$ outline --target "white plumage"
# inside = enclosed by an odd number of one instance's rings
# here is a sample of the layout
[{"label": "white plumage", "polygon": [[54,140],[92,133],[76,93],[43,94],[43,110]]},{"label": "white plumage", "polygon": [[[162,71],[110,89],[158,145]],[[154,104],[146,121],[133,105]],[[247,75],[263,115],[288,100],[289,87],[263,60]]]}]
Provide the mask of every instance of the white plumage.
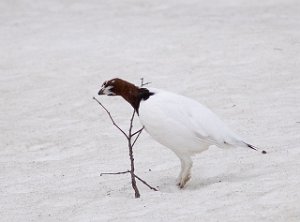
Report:
[{"label": "white plumage", "polygon": [[154,92],[154,95],[145,101],[141,100],[139,111],[140,122],[145,126],[146,131],[158,142],[172,150],[177,155],[180,160],[182,165],[182,169],[177,181],[178,185],[182,188],[190,178],[190,170],[192,166],[191,156],[196,153],[199,153],[208,149],[210,145],[216,145],[220,147],[237,146],[247,146],[241,139],[240,137],[233,132],[212,112],[206,107],[192,99],[173,93],[156,89],[150,89],[150,92]]},{"label": "white plumage", "polygon": [[142,100],[140,104],[139,113],[140,120],[151,136],[161,143],[171,148],[175,151],[189,153],[191,154],[200,152],[206,149],[207,146],[213,145],[217,145],[221,147],[226,147],[229,145],[242,145],[240,138],[233,132],[212,112],[206,107],[194,100],[180,95],[162,90],[154,89],[150,89],[150,92],[154,92],[154,95],[144,101]]}]

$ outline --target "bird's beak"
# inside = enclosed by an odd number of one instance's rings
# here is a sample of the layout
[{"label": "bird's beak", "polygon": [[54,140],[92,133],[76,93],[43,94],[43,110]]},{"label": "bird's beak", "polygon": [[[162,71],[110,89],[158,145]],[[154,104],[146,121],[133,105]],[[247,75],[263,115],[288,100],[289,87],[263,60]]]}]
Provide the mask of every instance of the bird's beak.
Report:
[{"label": "bird's beak", "polygon": [[98,95],[104,95],[104,88],[101,88],[99,92],[98,91]]}]

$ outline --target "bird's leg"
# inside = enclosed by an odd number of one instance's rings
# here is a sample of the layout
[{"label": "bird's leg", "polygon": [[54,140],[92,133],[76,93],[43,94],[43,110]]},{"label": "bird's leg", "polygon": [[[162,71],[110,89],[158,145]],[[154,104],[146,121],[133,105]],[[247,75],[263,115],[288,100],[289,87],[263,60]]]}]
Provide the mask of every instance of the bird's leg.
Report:
[{"label": "bird's leg", "polygon": [[181,189],[184,188],[185,184],[190,180],[191,176],[192,161],[190,156],[179,156],[181,163],[181,171],[177,180],[177,184]]},{"label": "bird's leg", "polygon": [[181,159],[180,158],[181,164],[181,170],[177,178],[176,182],[177,186],[179,186],[181,181],[182,176],[184,169],[184,161]]}]

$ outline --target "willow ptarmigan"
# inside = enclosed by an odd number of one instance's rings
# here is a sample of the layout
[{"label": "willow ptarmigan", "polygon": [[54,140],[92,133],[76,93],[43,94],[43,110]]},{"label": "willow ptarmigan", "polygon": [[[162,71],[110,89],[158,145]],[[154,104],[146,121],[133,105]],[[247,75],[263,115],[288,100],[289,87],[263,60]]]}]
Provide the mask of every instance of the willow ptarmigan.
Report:
[{"label": "willow ptarmigan", "polygon": [[[257,151],[257,148],[247,143],[240,137],[232,131],[211,111],[203,105],[192,99],[170,92],[159,89],[149,88],[141,88],[121,79],[116,78],[104,82],[98,94],[110,96],[122,96],[134,108],[138,115],[141,123],[145,129],[156,141],[172,150],[177,155],[181,162],[181,171],[177,180],[177,184],[180,188],[184,187],[191,177],[191,173],[192,161],[191,156],[196,153],[200,153],[208,149],[210,145],[215,145],[219,147],[228,147],[232,146],[239,147],[247,147]],[[266,151],[261,152],[266,154]]]}]

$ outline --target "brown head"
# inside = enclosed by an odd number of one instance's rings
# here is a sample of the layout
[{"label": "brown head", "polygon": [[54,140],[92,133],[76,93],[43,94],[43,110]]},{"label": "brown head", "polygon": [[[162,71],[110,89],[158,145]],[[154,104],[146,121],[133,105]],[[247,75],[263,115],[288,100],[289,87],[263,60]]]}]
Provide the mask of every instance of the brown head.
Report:
[{"label": "brown head", "polygon": [[154,94],[154,93],[149,92],[149,90],[145,88],[140,88],[131,83],[128,82],[124,80],[117,78],[115,78],[108,81],[105,81],[102,85],[100,90],[97,95],[118,96],[122,96],[125,100],[131,104],[134,109],[138,112],[138,107],[139,109],[140,102],[142,99],[145,100],[149,98],[150,96]]}]

